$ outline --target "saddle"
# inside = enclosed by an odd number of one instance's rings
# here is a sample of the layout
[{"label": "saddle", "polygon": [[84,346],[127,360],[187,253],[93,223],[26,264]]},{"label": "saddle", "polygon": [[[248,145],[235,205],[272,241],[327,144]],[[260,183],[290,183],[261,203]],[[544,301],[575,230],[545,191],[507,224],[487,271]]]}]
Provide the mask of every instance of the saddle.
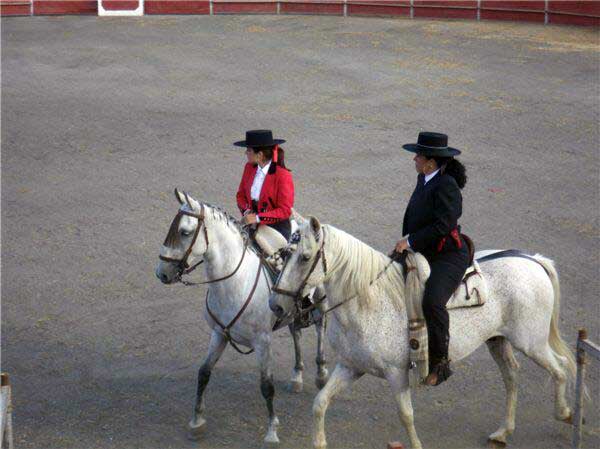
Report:
[{"label": "saddle", "polygon": [[487,283],[476,260],[473,260],[472,264],[467,270],[460,284],[446,305],[446,310],[476,306],[481,306],[485,304],[488,294]]},{"label": "saddle", "polygon": [[258,227],[254,234],[254,239],[264,256],[267,257],[271,256],[281,249],[285,247],[288,243],[281,233],[266,225],[258,226]]}]

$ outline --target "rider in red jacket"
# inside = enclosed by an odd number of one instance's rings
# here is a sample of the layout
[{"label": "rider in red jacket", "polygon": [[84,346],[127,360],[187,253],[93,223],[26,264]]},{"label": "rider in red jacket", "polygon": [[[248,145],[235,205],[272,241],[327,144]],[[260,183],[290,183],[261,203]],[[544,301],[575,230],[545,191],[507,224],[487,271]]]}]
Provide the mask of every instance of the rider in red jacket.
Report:
[{"label": "rider in red jacket", "polygon": [[246,147],[247,160],[237,194],[237,203],[246,224],[266,225],[278,230],[288,241],[291,233],[290,217],[294,201],[294,186],[291,172],[285,167],[284,158],[284,150],[278,146],[286,140],[273,139],[271,130],[254,130],[246,132],[246,140],[233,143],[237,146]]}]

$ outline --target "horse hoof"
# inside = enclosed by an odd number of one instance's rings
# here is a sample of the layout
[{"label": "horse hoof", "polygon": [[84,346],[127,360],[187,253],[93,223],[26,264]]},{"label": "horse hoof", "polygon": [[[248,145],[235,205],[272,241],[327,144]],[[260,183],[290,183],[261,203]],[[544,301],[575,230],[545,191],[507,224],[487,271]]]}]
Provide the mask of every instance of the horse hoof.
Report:
[{"label": "horse hoof", "polygon": [[506,447],[506,442],[496,438],[490,438],[492,437],[488,438],[488,447],[491,449],[497,449]]},{"label": "horse hoof", "polygon": [[328,378],[329,377],[317,377],[315,380],[315,384],[318,389],[320,390],[327,384]]},{"label": "horse hoof", "polygon": [[568,424],[571,425],[573,424],[573,416],[574,415],[570,414],[565,418],[556,418],[560,421]]},{"label": "horse hoof", "polygon": [[276,433],[270,433],[265,437],[263,447],[265,449],[269,449],[278,447],[280,443],[280,441]]},{"label": "horse hoof", "polygon": [[187,438],[193,441],[197,441],[205,432],[207,427],[206,420],[202,418],[200,418],[197,420],[192,419],[188,425],[188,431]]},{"label": "horse hoof", "polygon": [[[556,418],[558,421],[563,422],[570,425],[574,425],[574,418],[573,414],[571,414],[565,418]],[[586,425],[586,420],[584,416],[582,419],[582,424]]]},{"label": "horse hoof", "polygon": [[299,393],[303,391],[303,383],[301,382],[290,381],[287,386],[287,390],[292,393]]}]

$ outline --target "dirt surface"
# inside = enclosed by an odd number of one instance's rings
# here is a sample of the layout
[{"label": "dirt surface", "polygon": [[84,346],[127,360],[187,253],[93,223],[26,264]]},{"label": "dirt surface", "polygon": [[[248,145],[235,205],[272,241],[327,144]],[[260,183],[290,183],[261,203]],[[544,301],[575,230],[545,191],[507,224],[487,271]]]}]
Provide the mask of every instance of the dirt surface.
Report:
[{"label": "dirt surface", "polygon": [[[197,370],[207,347],[207,326],[201,319],[204,289],[162,286],[153,275],[159,248],[177,208],[171,189],[177,186],[235,213],[234,195],[243,169],[243,153],[231,145],[246,129],[269,127],[286,140],[287,160],[295,176],[297,209],[348,231],[381,250],[389,250],[400,236],[402,214],[416,180],[410,154],[400,149],[423,129],[447,132],[469,170],[462,225],[480,248],[518,248],[555,259],[561,276],[563,296],[561,326],[565,339],[574,346],[578,327],[587,327],[593,340],[600,341],[599,311],[599,32],[591,29],[515,24],[297,16],[177,16],[140,18],[44,17],[2,19],[2,370],[10,373],[13,389],[16,448],[261,448],[267,411],[260,393],[254,358],[227,351],[213,373],[207,395],[209,431],[199,443],[186,440],[185,429],[194,401]],[[496,430],[504,415],[504,389],[498,370],[484,347],[456,366],[456,375],[442,387],[413,393],[417,429],[426,448],[484,448],[488,434]],[[385,382],[368,376],[335,399],[326,417],[330,448],[384,448],[388,440],[408,442]],[[569,447],[571,427],[554,421],[552,385],[546,373],[523,357],[513,448]],[[305,391],[296,395],[283,390],[292,367],[291,339],[284,331],[275,338],[276,407],[281,421],[279,433],[282,449],[310,448],[315,338],[311,330],[303,334],[307,363]],[[584,448],[600,447],[599,365],[591,363],[588,380],[594,402],[588,405]]]}]

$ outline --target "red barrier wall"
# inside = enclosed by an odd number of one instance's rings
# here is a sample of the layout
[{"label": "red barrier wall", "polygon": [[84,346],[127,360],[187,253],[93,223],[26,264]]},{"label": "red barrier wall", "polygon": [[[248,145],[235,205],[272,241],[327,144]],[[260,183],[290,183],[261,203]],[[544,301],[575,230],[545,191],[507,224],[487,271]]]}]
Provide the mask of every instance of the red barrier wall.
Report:
[{"label": "red barrier wall", "polygon": [[213,0],[213,14],[277,14],[277,3],[270,1],[241,1],[219,0]]},{"label": "red barrier wall", "polygon": [[[600,1],[548,1],[548,8],[549,23],[558,24],[596,26],[600,26]],[[566,15],[565,13],[574,14],[572,15]]]},{"label": "red barrier wall", "polygon": [[33,0],[33,15],[97,15],[97,0]]},{"label": "red barrier wall", "polygon": [[410,17],[410,0],[399,1],[389,0],[347,0],[347,15],[380,16],[405,16]]},{"label": "red barrier wall", "polygon": [[145,13],[146,15],[163,14],[210,14],[210,2],[206,0],[201,1],[197,0],[146,0],[144,5]]},{"label": "red barrier wall", "polygon": [[344,15],[344,4],[338,1],[330,2],[324,1],[314,2],[310,0],[305,1],[294,1],[281,3],[280,8],[280,12],[284,14],[309,14],[332,15]]},{"label": "red barrier wall", "polygon": [[138,8],[139,4],[138,0],[103,0],[102,5],[105,10],[115,11],[116,10],[133,10]]},{"label": "red barrier wall", "polygon": [[[573,25],[600,26],[600,0],[564,0],[558,1],[546,0],[385,0],[191,0],[145,0],[145,14],[311,14],[334,15],[397,16],[420,18],[526,21],[530,22]],[[0,12],[2,16],[34,15],[97,14],[97,0],[0,0]],[[138,2],[130,0],[105,0],[104,7],[108,9],[131,9]]]},{"label": "red barrier wall", "polygon": [[463,19],[477,19],[477,1],[420,1],[416,0],[413,2],[414,16],[416,18],[440,18]]},{"label": "red barrier wall", "polygon": [[10,1],[0,0],[0,12],[1,16],[16,16],[31,15],[31,1]]}]

